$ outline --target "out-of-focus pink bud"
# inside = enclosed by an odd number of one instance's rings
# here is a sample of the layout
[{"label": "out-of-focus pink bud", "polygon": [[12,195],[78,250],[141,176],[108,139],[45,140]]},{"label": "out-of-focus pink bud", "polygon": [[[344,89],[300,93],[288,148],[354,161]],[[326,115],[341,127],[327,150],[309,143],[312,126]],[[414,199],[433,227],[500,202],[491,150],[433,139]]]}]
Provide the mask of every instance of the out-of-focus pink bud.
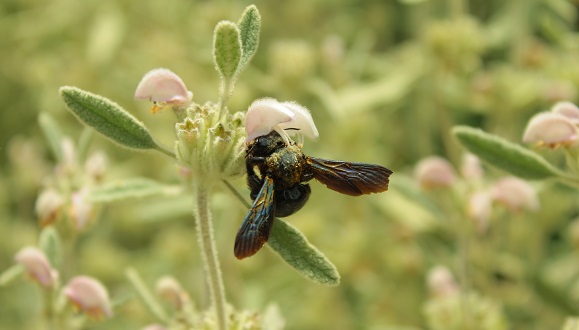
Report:
[{"label": "out-of-focus pink bud", "polygon": [[555,148],[561,146],[570,146],[574,144],[577,139],[577,128],[571,119],[559,113],[549,112],[545,112],[534,115],[528,123],[523,136],[523,142],[528,143],[537,143],[540,145],[545,145],[551,148]]},{"label": "out-of-focus pink bud", "polygon": [[53,288],[58,277],[57,271],[53,270],[47,258],[42,251],[34,247],[25,247],[18,252],[15,257],[16,262],[24,267],[26,273],[34,280],[46,288]]},{"label": "out-of-focus pink bud", "polygon": [[551,109],[552,112],[560,114],[570,119],[574,124],[578,125],[579,123],[579,108],[574,104],[570,102],[564,101],[555,104]]},{"label": "out-of-focus pink bud", "polygon": [[143,328],[142,330],[166,330],[168,329],[164,326],[159,324],[150,324]]},{"label": "out-of-focus pink bud", "polygon": [[465,179],[470,180],[481,180],[484,175],[484,171],[481,165],[479,158],[472,154],[465,154],[463,157],[461,167],[461,174]]},{"label": "out-of-focus pink bud", "polygon": [[87,200],[88,189],[82,189],[73,193],[71,199],[70,216],[73,222],[74,226],[76,230],[81,231],[87,228],[95,217],[94,205]]},{"label": "out-of-focus pink bud", "polygon": [[446,297],[458,294],[461,291],[452,273],[447,267],[439,265],[433,268],[428,272],[427,277],[427,285],[430,292],[433,296],[438,297]]},{"label": "out-of-focus pink bud", "polygon": [[107,167],[107,158],[104,152],[99,151],[90,155],[90,157],[86,160],[85,165],[85,172],[92,178],[97,182],[102,180],[106,171]]},{"label": "out-of-focus pink bud", "polygon": [[525,181],[514,177],[507,177],[496,182],[491,192],[493,200],[503,205],[513,212],[520,212],[524,210],[535,211],[539,209],[540,205],[537,193],[531,185]]},{"label": "out-of-focus pink bud", "polygon": [[479,191],[471,195],[468,202],[468,215],[476,222],[479,232],[484,232],[487,230],[492,210],[492,202],[491,197],[489,193],[485,191]]},{"label": "out-of-focus pink bud", "polygon": [[166,300],[172,305],[175,310],[181,310],[187,301],[188,297],[186,293],[182,288],[178,282],[172,277],[168,276],[164,276],[159,279],[156,284],[156,290],[159,296]]},{"label": "out-of-focus pink bud", "polygon": [[416,165],[415,172],[415,177],[421,186],[425,189],[446,188],[450,187],[455,183],[456,175],[452,165],[444,158],[436,156],[432,156],[423,159]]},{"label": "out-of-focus pink bud", "polygon": [[36,213],[38,217],[39,223],[42,228],[53,223],[58,219],[64,204],[64,200],[60,193],[53,189],[49,188],[41,192],[36,201],[35,208]]},{"label": "out-of-focus pink bud", "polygon": [[158,111],[166,105],[173,105],[183,109],[191,103],[193,97],[193,93],[188,91],[182,79],[170,70],[162,68],[158,68],[148,72],[141,80],[135,92],[134,98],[139,99],[146,99],[156,103],[151,110],[153,113]]},{"label": "out-of-focus pink bud", "polygon": [[64,293],[71,304],[94,319],[100,319],[103,317],[112,317],[112,311],[107,290],[98,280],[88,276],[78,276],[71,279],[64,289]]}]

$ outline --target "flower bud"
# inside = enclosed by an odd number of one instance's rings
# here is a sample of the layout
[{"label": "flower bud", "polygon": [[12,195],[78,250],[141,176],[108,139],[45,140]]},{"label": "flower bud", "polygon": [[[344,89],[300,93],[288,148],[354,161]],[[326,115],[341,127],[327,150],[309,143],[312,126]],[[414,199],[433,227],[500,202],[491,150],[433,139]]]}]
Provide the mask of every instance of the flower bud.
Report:
[{"label": "flower bud", "polygon": [[87,228],[91,223],[94,219],[95,215],[94,205],[87,200],[88,189],[82,189],[73,193],[71,199],[70,216],[76,230],[81,231]]},{"label": "flower bud", "polygon": [[561,146],[570,146],[574,144],[577,139],[577,129],[573,121],[564,115],[559,113],[549,112],[543,112],[533,116],[528,123],[523,136],[523,142],[528,143],[536,143],[539,145],[545,145],[551,148],[555,148]]},{"label": "flower bud", "polygon": [[481,165],[481,163],[478,157],[472,154],[465,154],[463,157],[461,167],[461,173],[462,177],[468,180],[481,180],[484,175],[484,171]]},{"label": "flower bud", "polygon": [[488,192],[484,191],[479,191],[471,195],[468,202],[468,213],[469,217],[473,219],[477,225],[479,232],[483,233],[487,230],[492,210],[492,202],[491,197]]},{"label": "flower bud", "polygon": [[187,167],[196,177],[209,180],[229,178],[243,174],[245,170],[245,153],[244,149],[245,139],[245,133],[244,129],[245,115],[241,112],[226,115],[223,120],[219,120],[219,108],[217,104],[208,103],[202,106],[197,105],[187,110],[187,115],[181,122],[176,124],[177,137],[176,154],[182,166]]},{"label": "flower bud", "polygon": [[99,151],[94,153],[86,160],[85,165],[85,170],[86,174],[93,178],[97,182],[101,181],[106,171],[107,165],[107,157],[105,153]]},{"label": "flower bud", "polygon": [[101,283],[92,277],[84,276],[77,276],[70,280],[64,289],[64,294],[72,305],[79,310],[82,311],[94,319],[100,319],[104,316],[109,318],[112,317],[112,311],[107,290]]},{"label": "flower bud", "polygon": [[31,278],[46,288],[53,288],[58,277],[57,271],[53,270],[47,258],[43,252],[37,248],[33,247],[27,247],[22,249],[16,254],[15,259],[17,263],[24,267],[25,271],[28,275]]},{"label": "flower bud", "polygon": [[188,301],[188,297],[187,293],[183,290],[178,282],[172,277],[168,276],[164,276],[158,280],[156,284],[156,288],[157,294],[171,304],[175,310],[181,310]]},{"label": "flower bud", "polygon": [[154,113],[158,111],[168,104],[179,108],[185,108],[190,104],[194,94],[187,89],[181,78],[171,71],[163,68],[159,68],[150,71],[142,78],[135,92],[134,99],[147,99],[155,103],[151,110]]},{"label": "flower bud", "polygon": [[507,177],[496,182],[491,192],[493,200],[503,205],[512,212],[517,213],[524,210],[537,211],[540,205],[537,193],[533,187],[525,181],[514,177]]},{"label": "flower bud", "polygon": [[166,330],[168,329],[164,326],[159,324],[151,324],[146,326],[141,330]]},{"label": "flower bud", "polygon": [[53,189],[50,188],[43,191],[38,197],[36,201],[35,208],[36,213],[41,227],[44,227],[53,223],[57,220],[61,213],[62,208],[64,204],[64,200],[60,193]]},{"label": "flower bud", "polygon": [[451,296],[459,293],[460,289],[453,275],[449,269],[444,266],[438,265],[433,268],[428,272],[427,277],[427,282],[428,288],[432,296],[438,297]]},{"label": "flower bud", "polygon": [[450,163],[445,158],[434,156],[433,156],[422,159],[416,166],[415,171],[415,177],[420,184],[424,189],[447,188],[452,186],[456,180],[455,172]]}]

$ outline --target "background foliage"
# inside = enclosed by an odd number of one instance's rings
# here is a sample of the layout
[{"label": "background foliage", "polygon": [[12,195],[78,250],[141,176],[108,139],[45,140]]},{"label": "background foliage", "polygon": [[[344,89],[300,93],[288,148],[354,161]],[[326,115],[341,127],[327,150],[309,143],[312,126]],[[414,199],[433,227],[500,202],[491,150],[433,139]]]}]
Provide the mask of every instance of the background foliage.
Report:
[{"label": "background foliage", "polygon": [[[314,285],[292,271],[267,249],[241,263],[233,257],[233,237],[246,211],[225,189],[214,196],[216,231],[229,302],[240,308],[262,310],[271,302],[277,303],[289,329],[431,329],[423,311],[429,298],[425,274],[434,266],[442,264],[459,274],[461,259],[455,222],[470,221],[436,194],[422,193],[412,178],[414,164],[426,156],[441,155],[458,167],[463,152],[449,130],[455,123],[476,126],[518,143],[528,117],[560,100],[579,101],[579,39],[576,1],[555,0],[421,1],[255,1],[262,15],[260,48],[246,71],[238,79],[228,108],[243,111],[254,98],[269,96],[282,100],[296,100],[310,109],[321,134],[317,142],[306,141],[304,152],[320,157],[377,163],[394,170],[390,192],[356,199],[336,194],[315,183],[309,205],[289,220],[334,262],[343,277],[339,288]],[[0,98],[4,108],[0,120],[0,269],[8,268],[20,247],[36,244],[39,229],[33,205],[55,164],[37,123],[38,113],[49,112],[75,141],[83,129],[65,109],[57,91],[61,85],[74,85],[115,100],[147,125],[163,145],[172,145],[174,116],[169,112],[149,115],[148,105],[131,98],[142,75],[152,68],[167,67],[181,76],[197,101],[217,99],[219,81],[211,57],[211,38],[215,24],[222,19],[236,20],[249,2],[207,1],[4,1],[0,6]],[[566,316],[579,314],[579,265],[577,257],[579,234],[573,220],[578,216],[577,192],[551,182],[536,183],[542,206],[538,212],[512,215],[500,210],[492,232],[501,242],[498,246],[485,236],[475,236],[468,258],[470,287],[501,307],[512,329],[559,329]],[[102,211],[97,225],[80,238],[76,269],[103,280],[117,303],[114,319],[93,325],[95,329],[137,328],[153,321],[126,284],[123,269],[130,265],[139,270],[148,284],[166,273],[176,276],[201,306],[206,296],[195,243],[188,195],[111,204]],[[176,183],[180,180],[175,165],[154,154],[128,152],[95,135],[91,149],[105,151],[110,163],[104,180],[140,176]],[[40,298],[37,288],[23,281],[0,289],[0,328],[38,329]],[[505,174],[487,167],[486,180],[493,181]],[[541,152],[557,165],[564,162],[559,153]],[[242,178],[234,184],[245,190]]]}]

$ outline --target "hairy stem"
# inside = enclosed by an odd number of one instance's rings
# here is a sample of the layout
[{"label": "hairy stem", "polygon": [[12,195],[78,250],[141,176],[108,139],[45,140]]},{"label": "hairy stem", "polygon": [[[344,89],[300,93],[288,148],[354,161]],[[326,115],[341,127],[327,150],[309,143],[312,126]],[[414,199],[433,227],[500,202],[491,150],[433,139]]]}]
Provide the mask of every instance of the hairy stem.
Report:
[{"label": "hairy stem", "polygon": [[217,329],[222,330],[227,330],[227,323],[225,307],[225,301],[224,286],[219,263],[214,236],[210,209],[209,208],[209,190],[205,183],[201,180],[193,184],[195,200],[194,201],[194,213],[195,217],[198,242],[201,250],[205,273],[209,287],[211,302],[214,309],[217,321]]}]

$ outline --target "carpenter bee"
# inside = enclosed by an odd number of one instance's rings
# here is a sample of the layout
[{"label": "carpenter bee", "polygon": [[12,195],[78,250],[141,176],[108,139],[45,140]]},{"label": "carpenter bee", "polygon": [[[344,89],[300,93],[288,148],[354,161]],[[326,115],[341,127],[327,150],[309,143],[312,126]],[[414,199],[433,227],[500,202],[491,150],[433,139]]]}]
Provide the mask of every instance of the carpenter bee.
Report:
[{"label": "carpenter bee", "polygon": [[247,183],[250,190],[250,196],[254,203],[242,223],[235,238],[234,253],[239,260],[253,255],[267,242],[275,217],[286,217],[300,210],[306,204],[312,190],[307,182],[314,178],[331,189],[346,195],[356,196],[386,191],[392,171],[382,166],[372,164],[329,160],[306,156],[295,142],[290,140],[284,140],[275,130],[267,135],[258,137],[247,144],[246,153]]}]

